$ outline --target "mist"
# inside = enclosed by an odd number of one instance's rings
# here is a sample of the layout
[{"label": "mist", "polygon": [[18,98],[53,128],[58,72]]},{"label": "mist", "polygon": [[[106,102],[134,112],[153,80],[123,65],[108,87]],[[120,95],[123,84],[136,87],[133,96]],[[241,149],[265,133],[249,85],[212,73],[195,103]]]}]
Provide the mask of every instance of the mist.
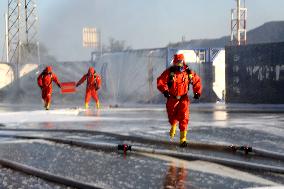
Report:
[{"label": "mist", "polygon": [[[64,0],[59,2],[49,1],[48,7],[44,2],[39,2],[40,30],[40,41],[46,45],[52,54],[61,61],[66,61],[89,60],[92,49],[84,49],[82,46],[82,27],[96,27],[102,31],[102,36],[103,44],[107,44],[110,37],[125,41],[128,45],[135,49],[164,47],[170,42],[174,42],[181,41],[183,36],[189,40],[195,38],[211,38],[227,34],[227,23],[224,22],[225,26],[223,30],[218,32],[213,28],[209,31],[204,29],[206,26],[195,21],[197,16],[201,21],[205,21],[206,17],[201,15],[196,9],[204,9],[203,5],[194,2],[180,1],[177,3],[169,1],[157,1],[153,2],[147,1],[143,2],[135,1],[116,1],[110,0],[104,1],[84,0],[86,1]],[[229,10],[223,9],[217,16],[221,16],[220,14],[227,14]],[[181,5],[189,5],[187,8]]]}]

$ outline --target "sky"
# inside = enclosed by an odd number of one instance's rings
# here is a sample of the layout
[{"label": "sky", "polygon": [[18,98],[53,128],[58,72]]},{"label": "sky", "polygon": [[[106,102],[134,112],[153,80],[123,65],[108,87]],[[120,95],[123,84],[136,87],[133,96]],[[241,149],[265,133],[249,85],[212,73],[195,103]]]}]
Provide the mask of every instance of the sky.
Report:
[{"label": "sky", "polygon": [[[50,54],[55,56],[58,61],[70,61],[89,60],[92,49],[83,48],[82,43],[82,27],[95,27],[101,30],[102,34],[103,43],[107,45],[110,37],[114,38],[118,40],[124,40],[126,44],[134,49],[164,47],[170,42],[176,42],[181,41],[183,35],[186,40],[209,38],[218,38],[230,34],[230,10],[236,6],[236,0],[36,0],[39,19],[39,39],[40,43],[46,46]],[[284,20],[284,0],[246,0],[246,6],[248,9],[248,19],[247,24],[248,30],[258,27],[266,22]],[[4,41],[4,14],[7,10],[7,6],[8,0],[0,0],[0,59],[2,58]]]}]

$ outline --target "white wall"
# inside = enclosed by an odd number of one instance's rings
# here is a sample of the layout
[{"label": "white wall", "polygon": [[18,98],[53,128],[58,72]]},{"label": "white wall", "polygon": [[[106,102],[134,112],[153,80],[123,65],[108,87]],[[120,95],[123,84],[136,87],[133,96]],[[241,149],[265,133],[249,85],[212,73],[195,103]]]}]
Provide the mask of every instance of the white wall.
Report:
[{"label": "white wall", "polygon": [[176,53],[181,54],[183,54],[185,59],[185,61],[187,64],[190,63],[200,63],[200,59],[199,58],[194,50],[180,50]]},{"label": "white wall", "polygon": [[[12,69],[9,65],[5,64],[0,64],[0,89],[1,89],[7,86],[13,82],[14,78],[14,74]],[[38,68],[38,65],[36,64],[24,64],[20,69],[20,77],[22,77],[28,74]]]},{"label": "white wall", "polygon": [[1,64],[0,62],[0,89],[4,88],[5,87],[11,83],[13,81],[14,77],[13,71],[11,67],[10,66],[6,64]]},{"label": "white wall", "polygon": [[37,69],[38,69],[38,64],[26,64],[22,66],[20,70],[20,77],[22,77]]},{"label": "white wall", "polygon": [[215,68],[215,82],[213,84],[213,90],[218,97],[219,98],[221,99],[224,98],[222,93],[226,92],[225,91],[225,50],[221,50],[218,54],[213,61],[213,65]]}]

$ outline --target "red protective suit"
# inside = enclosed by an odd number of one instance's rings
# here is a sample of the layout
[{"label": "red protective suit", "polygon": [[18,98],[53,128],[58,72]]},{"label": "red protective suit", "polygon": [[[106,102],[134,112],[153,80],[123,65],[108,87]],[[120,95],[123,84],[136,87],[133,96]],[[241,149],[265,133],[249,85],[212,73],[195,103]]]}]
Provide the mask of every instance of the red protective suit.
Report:
[{"label": "red protective suit", "polygon": [[95,101],[97,105],[97,108],[99,108],[99,101],[97,93],[97,91],[101,86],[101,78],[95,71],[93,67],[90,67],[87,73],[78,81],[76,85],[77,87],[81,84],[87,79],[86,91],[85,98],[85,104],[87,109],[89,102],[91,98],[92,97]]},{"label": "red protective suit", "polygon": [[[169,121],[171,125],[176,125],[179,121],[179,127],[180,131],[187,131],[188,124],[189,118],[189,107],[190,101],[187,94],[189,90],[189,84],[192,84],[194,94],[200,96],[201,96],[202,90],[201,79],[196,73],[191,70],[183,63],[183,67],[184,67],[183,71],[176,70],[174,66],[165,70],[157,79],[157,86],[158,90],[162,92],[168,91],[169,97],[167,100],[166,107]],[[176,60],[176,56],[174,59],[174,65]],[[170,87],[169,85],[170,82]]]},{"label": "red protective suit", "polygon": [[38,85],[41,88],[42,92],[42,99],[43,99],[45,104],[44,105],[46,109],[50,109],[49,108],[51,102],[52,88],[52,82],[55,82],[58,86],[60,89],[60,83],[56,75],[52,72],[52,68],[51,66],[47,66],[44,70],[38,77],[37,79]]}]

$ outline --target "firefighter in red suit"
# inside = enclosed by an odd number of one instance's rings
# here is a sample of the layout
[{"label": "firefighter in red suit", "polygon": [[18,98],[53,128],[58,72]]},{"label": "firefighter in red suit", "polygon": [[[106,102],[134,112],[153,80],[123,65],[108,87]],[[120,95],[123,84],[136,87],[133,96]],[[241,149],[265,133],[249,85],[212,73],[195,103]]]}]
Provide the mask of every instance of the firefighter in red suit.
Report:
[{"label": "firefighter in red suit", "polygon": [[180,136],[180,147],[186,147],[187,145],[186,138],[189,119],[189,106],[190,102],[187,92],[188,94],[190,83],[192,86],[195,100],[200,98],[202,91],[202,86],[200,77],[185,64],[184,55],[182,54],[175,54],[173,60],[173,65],[164,71],[157,79],[157,87],[160,92],[162,92],[167,99],[166,106],[168,117],[169,123],[171,124],[171,128],[169,134],[171,139],[173,139],[176,131],[177,124],[179,124]]},{"label": "firefighter in red suit", "polygon": [[43,71],[38,77],[37,79],[38,85],[41,88],[42,92],[42,98],[44,102],[44,106],[47,111],[48,109],[49,111],[50,107],[52,92],[52,82],[54,82],[59,86],[57,87],[61,88],[61,85],[55,73],[52,72],[52,68],[51,66],[47,66]]},{"label": "firefighter in red suit", "polygon": [[86,93],[85,96],[85,108],[87,109],[89,106],[89,104],[91,97],[95,100],[97,109],[101,108],[100,107],[100,103],[98,97],[97,91],[101,86],[101,77],[98,75],[93,67],[90,67],[87,73],[77,82],[76,87],[77,87],[81,84],[87,79]]}]

